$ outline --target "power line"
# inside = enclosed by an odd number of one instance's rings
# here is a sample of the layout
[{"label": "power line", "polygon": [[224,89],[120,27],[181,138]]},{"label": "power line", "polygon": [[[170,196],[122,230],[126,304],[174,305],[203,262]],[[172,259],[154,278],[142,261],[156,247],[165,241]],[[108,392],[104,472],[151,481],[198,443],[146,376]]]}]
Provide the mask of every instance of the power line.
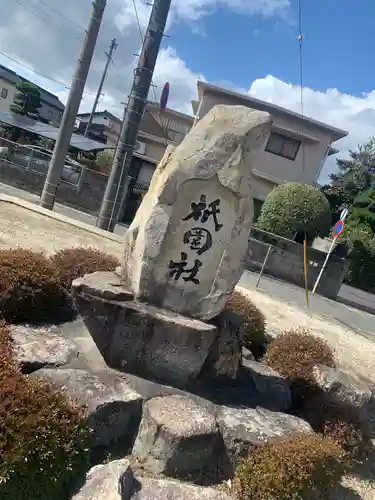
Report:
[{"label": "power line", "polygon": [[[51,15],[44,11],[43,10],[41,11],[48,19],[41,17],[40,14],[31,9],[27,6],[18,0],[11,0],[27,11],[39,20],[45,23],[46,24],[50,25],[50,19],[54,19]],[[57,26],[53,26],[53,28],[64,33],[69,34],[69,36],[72,36],[70,32],[63,28],[69,28],[68,26],[64,25],[61,27]]]},{"label": "power line", "polygon": [[51,7],[48,3],[43,0],[38,0],[39,2],[61,17],[77,28],[83,31],[85,31],[85,28],[82,26],[74,22],[69,18],[67,17],[62,13],[58,10],[53,7]]},{"label": "power line", "polygon": [[[301,124],[301,133],[303,136],[304,130],[304,85],[303,87],[304,82],[303,61],[303,45],[302,22],[302,0],[298,0],[298,16],[299,34],[298,38],[299,44],[299,57],[300,95],[300,105],[302,121]],[[302,143],[302,161],[303,171],[305,171],[305,150],[304,143]]]},{"label": "power line", "polygon": [[[70,89],[70,86],[65,83],[61,81],[46,75],[25,64],[11,56],[0,50],[0,54],[6,57],[10,60],[23,67],[24,67],[30,71],[34,74],[42,77],[55,83],[59,84],[67,89]],[[96,95],[95,94],[84,92],[85,95],[94,97]]]},{"label": "power line", "polygon": [[[132,0],[136,18],[137,23],[142,45],[144,44],[144,37],[141,26],[138,12],[135,0]],[[152,81],[151,83],[151,86],[153,90],[154,98],[155,102],[157,102],[155,87]]]}]

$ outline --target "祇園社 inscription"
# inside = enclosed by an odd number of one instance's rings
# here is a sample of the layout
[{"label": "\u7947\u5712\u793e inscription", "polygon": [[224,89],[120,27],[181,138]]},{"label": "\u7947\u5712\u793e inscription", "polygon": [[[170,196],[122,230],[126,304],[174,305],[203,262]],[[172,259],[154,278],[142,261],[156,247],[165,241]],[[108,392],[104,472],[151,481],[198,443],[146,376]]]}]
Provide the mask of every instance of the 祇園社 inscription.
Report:
[{"label": "\u7947\u5712\u793e inscription", "polygon": [[268,113],[260,112],[241,106],[216,106],[193,128],[177,148],[168,151],[156,170],[149,189],[125,237],[125,248],[121,274],[123,280],[137,299],[142,300],[159,307],[204,320],[211,319],[223,310],[245,267],[248,248],[248,239],[252,224],[253,204],[251,191],[252,177],[251,173],[257,152],[264,144],[270,132],[272,121]]}]

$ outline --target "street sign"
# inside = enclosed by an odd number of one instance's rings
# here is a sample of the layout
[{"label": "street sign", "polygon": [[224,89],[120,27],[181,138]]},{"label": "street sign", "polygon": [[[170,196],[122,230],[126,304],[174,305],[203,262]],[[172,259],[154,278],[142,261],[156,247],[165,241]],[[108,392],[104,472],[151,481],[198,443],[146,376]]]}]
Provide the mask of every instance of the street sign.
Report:
[{"label": "street sign", "polygon": [[169,95],[169,84],[167,81],[164,86],[161,94],[160,103],[160,111],[163,112],[164,112],[167,106]]},{"label": "street sign", "polygon": [[342,232],[344,228],[344,224],[343,220],[339,220],[334,226],[332,232],[334,238],[337,238]]},{"label": "street sign", "polygon": [[344,208],[341,213],[340,216],[340,220],[342,221],[346,220],[345,219],[348,215],[348,208]]}]

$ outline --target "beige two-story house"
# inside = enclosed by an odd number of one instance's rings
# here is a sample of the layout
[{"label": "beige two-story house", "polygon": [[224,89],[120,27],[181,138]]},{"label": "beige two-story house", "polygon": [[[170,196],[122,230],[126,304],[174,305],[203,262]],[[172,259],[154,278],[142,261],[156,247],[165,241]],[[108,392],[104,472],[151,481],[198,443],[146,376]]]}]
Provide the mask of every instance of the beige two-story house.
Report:
[{"label": "beige two-story house", "polygon": [[242,94],[199,81],[198,85],[198,101],[193,101],[193,109],[195,113],[195,123],[205,116],[216,104],[241,105],[257,110],[269,112],[273,120],[272,131],[253,171],[253,193],[256,216],[258,214],[262,203],[267,195],[275,186],[288,181],[292,181],[312,185],[316,185],[324,163],[327,157],[339,151],[332,146],[335,142],[347,136],[348,132],[317,121],[281,107],[255,98],[247,94]]}]

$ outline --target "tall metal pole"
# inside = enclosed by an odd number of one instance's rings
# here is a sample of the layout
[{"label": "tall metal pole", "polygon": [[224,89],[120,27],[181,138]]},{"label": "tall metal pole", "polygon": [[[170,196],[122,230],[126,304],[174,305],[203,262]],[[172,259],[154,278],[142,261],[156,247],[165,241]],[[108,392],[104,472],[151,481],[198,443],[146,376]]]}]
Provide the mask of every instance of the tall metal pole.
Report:
[{"label": "tall metal pole", "polygon": [[110,48],[108,54],[106,52],[107,60],[102,76],[98,89],[95,99],[91,113],[85,129],[84,136],[87,136],[95,114],[96,110],[102,91],[108,70],[110,62],[112,61],[113,52],[118,46],[115,39],[111,40]]},{"label": "tall metal pole", "polygon": [[76,118],[78,112],[92,59],[107,0],[93,0],[93,5],[91,15],[79,58],[77,64],[67,102],[61,123],[58,137],[55,146],[47,175],[41,197],[41,204],[44,208],[53,209],[57,190],[60,181]]},{"label": "tall metal pole", "polygon": [[120,135],[117,145],[114,160],[97,221],[97,226],[108,231],[113,231],[118,219],[121,207],[126,197],[129,183],[128,178],[133,152],[135,146],[141,120],[144,112],[156,62],[160,47],[170,7],[171,0],[154,0],[149,22],[145,36],[138,65],[135,71],[133,84],[129,97],[128,105],[125,111]]}]

